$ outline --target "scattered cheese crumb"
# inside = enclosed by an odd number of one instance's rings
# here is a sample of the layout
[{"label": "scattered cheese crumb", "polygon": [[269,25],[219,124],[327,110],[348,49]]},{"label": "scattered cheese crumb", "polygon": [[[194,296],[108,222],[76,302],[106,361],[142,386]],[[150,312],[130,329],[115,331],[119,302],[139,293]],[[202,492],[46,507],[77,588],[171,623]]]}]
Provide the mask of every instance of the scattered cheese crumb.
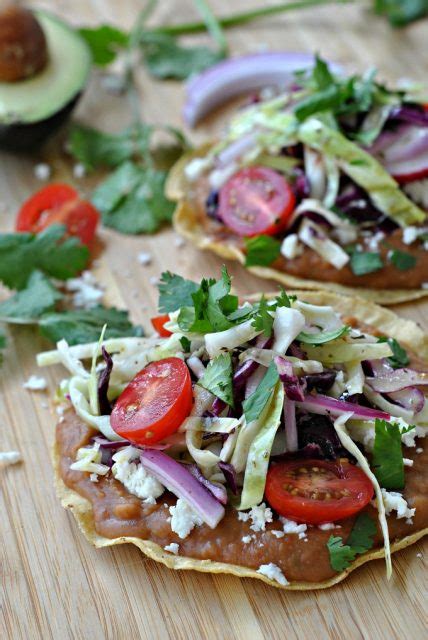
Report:
[{"label": "scattered cheese crumb", "polygon": [[159,278],[155,276],[152,276],[149,281],[152,286],[157,286],[157,285],[159,282]]},{"label": "scattered cheese crumb", "polygon": [[176,555],[177,553],[178,555],[179,547],[178,543],[170,543],[170,544],[165,546],[164,549],[164,550]]},{"label": "scattered cheese crumb", "polygon": [[412,459],[404,458],[403,457],[403,462],[404,466],[409,466],[409,467],[413,466],[414,462]]},{"label": "scattered cheese crumb", "polygon": [[84,164],[82,163],[76,163],[73,167],[73,174],[74,178],[79,179],[85,177],[86,173],[86,168]]},{"label": "scattered cheese crumb", "polygon": [[286,518],[280,516],[280,520],[283,525],[283,529],[286,534],[298,534],[300,539],[306,537],[305,533],[307,529],[307,524],[300,524]]},{"label": "scattered cheese crumb", "polygon": [[183,539],[187,537],[193,528],[197,525],[203,525],[203,520],[191,507],[184,499],[178,498],[175,506],[171,506],[169,509],[171,516],[171,528],[179,537]]},{"label": "scattered cheese crumb", "polygon": [[251,540],[251,536],[249,535],[247,535],[242,537],[242,541],[244,544],[248,544]]},{"label": "scattered cheese crumb", "polygon": [[417,553],[416,556],[418,558],[422,558],[423,556],[423,554],[421,553]]},{"label": "scattered cheese crumb", "polygon": [[132,446],[128,446],[115,453],[112,457],[114,463],[112,467],[112,472],[115,478],[121,482],[126,488],[131,493],[139,498],[143,499],[146,504],[155,504],[157,499],[164,491],[163,485],[146,471],[142,464],[136,464],[133,460],[138,459],[140,454],[139,450]]},{"label": "scattered cheese crumb", "polygon": [[367,246],[370,251],[378,251],[379,247],[379,243],[385,238],[385,234],[383,232],[379,231],[373,235],[368,239]]},{"label": "scattered cheese crumb", "polygon": [[148,252],[140,252],[137,257],[139,263],[143,266],[148,266],[152,261],[152,254]]},{"label": "scattered cheese crumb", "polygon": [[99,477],[98,474],[94,473],[91,473],[90,476],[90,481],[95,483],[98,482]]},{"label": "scattered cheese crumb", "polygon": [[252,523],[249,528],[256,532],[266,530],[266,523],[272,522],[273,518],[272,512],[270,508],[266,507],[265,503],[261,503],[260,505],[252,507],[249,512],[238,511],[238,520],[246,522],[251,518]]},{"label": "scattered cheese crumb", "polygon": [[423,448],[419,447],[417,448],[416,449],[416,453],[419,454],[423,452]]},{"label": "scattered cheese crumb", "polygon": [[90,271],[84,271],[79,278],[72,278],[66,281],[65,286],[66,290],[72,293],[73,305],[78,308],[90,309],[99,304],[103,298],[104,292],[101,286]]},{"label": "scattered cheese crumb", "polygon": [[275,581],[284,586],[289,584],[287,580],[279,567],[273,563],[268,563],[270,564],[265,564],[260,566],[257,572],[265,576],[271,580]]},{"label": "scattered cheese crumb", "polygon": [[46,163],[39,163],[35,165],[34,170],[34,175],[38,180],[43,181],[48,181],[51,176],[51,167]]},{"label": "scattered cheese crumb", "polygon": [[40,376],[35,375],[31,375],[28,379],[23,385],[24,388],[33,391],[43,391],[47,389],[47,383],[45,378]]},{"label": "scattered cheese crumb", "polygon": [[2,463],[5,465],[12,465],[17,463],[21,461],[22,460],[22,456],[20,452],[16,451],[10,451],[6,452],[0,452],[0,463]]},{"label": "scattered cheese crumb", "polygon": [[285,532],[280,530],[271,530],[271,534],[275,536],[277,538],[281,538],[285,536]]},{"label": "scattered cheese crumb", "polygon": [[389,492],[382,488],[382,495],[385,508],[386,515],[389,515],[394,509],[397,513],[397,519],[406,518],[406,523],[411,524],[412,523],[411,519],[414,515],[416,510],[415,508],[410,508],[400,492]]},{"label": "scattered cheese crumb", "polygon": [[323,531],[327,531],[330,530],[335,529],[336,525],[333,523],[326,523],[318,525],[318,528]]},{"label": "scattered cheese crumb", "polygon": [[411,244],[417,239],[418,235],[418,230],[417,228],[413,226],[408,226],[410,227],[406,227],[403,231],[403,240],[404,244],[409,245]]},{"label": "scattered cheese crumb", "polygon": [[174,238],[174,244],[176,248],[180,248],[184,247],[186,243],[183,237],[177,236],[178,237]]}]

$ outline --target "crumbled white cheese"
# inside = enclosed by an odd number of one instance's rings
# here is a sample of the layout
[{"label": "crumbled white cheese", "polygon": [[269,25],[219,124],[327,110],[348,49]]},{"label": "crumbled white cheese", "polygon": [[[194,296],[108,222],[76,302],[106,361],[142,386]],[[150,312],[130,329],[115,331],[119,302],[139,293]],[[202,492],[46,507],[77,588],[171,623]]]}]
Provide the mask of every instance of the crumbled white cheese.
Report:
[{"label": "crumbled white cheese", "polygon": [[389,515],[393,510],[397,512],[397,519],[406,518],[407,520],[412,518],[414,516],[416,509],[414,508],[410,508],[400,492],[390,492],[382,488],[382,496],[385,508],[386,515]]},{"label": "crumbled white cheese", "polygon": [[174,246],[177,248],[182,248],[184,247],[186,243],[183,237],[178,236],[174,238]]},{"label": "crumbled white cheese", "polygon": [[307,524],[300,524],[286,518],[280,516],[280,520],[283,525],[283,529],[285,534],[298,534],[300,539],[301,538],[305,537],[305,533],[307,530]]},{"label": "crumbled white cheese", "polygon": [[112,467],[112,472],[115,478],[121,482],[130,493],[142,499],[149,504],[155,504],[157,498],[164,492],[164,488],[162,484],[147,472],[143,466],[132,461],[139,457],[139,450],[129,445],[112,456],[114,463]]},{"label": "crumbled white cheese", "polygon": [[5,465],[12,465],[17,463],[21,461],[22,460],[22,456],[20,452],[16,451],[9,451],[5,452],[0,452],[0,463],[2,463]]},{"label": "crumbled white cheese", "polygon": [[374,251],[374,252],[378,251],[379,247],[379,243],[385,238],[385,234],[383,232],[379,231],[373,235],[368,239],[367,246],[370,251]]},{"label": "crumbled white cheese", "polygon": [[139,263],[143,266],[148,266],[152,261],[152,254],[148,252],[143,251],[138,254],[137,258]]},{"label": "crumbled white cheese", "polygon": [[211,172],[209,178],[210,185],[212,189],[216,190],[220,189],[223,185],[237,170],[237,165],[234,163],[232,163],[227,166],[223,168],[216,169]]},{"label": "crumbled white cheese", "polygon": [[104,292],[101,286],[90,271],[84,271],[79,278],[72,278],[66,281],[65,286],[67,291],[73,294],[72,297],[73,305],[78,308],[89,309],[99,304],[103,298]]},{"label": "crumbled white cheese", "polygon": [[98,478],[99,478],[98,474],[94,473],[91,473],[90,476],[90,481],[95,483],[98,482]]},{"label": "crumbled white cheese", "polygon": [[294,259],[299,256],[303,253],[303,245],[299,241],[298,236],[295,232],[285,237],[281,245],[280,251],[283,256],[287,259]]},{"label": "crumbled white cheese", "polygon": [[280,530],[271,530],[271,534],[275,536],[277,538],[281,538],[285,536],[285,532]]},{"label": "crumbled white cheese", "polygon": [[341,269],[350,259],[349,255],[336,243],[331,240],[326,234],[324,230],[321,226],[314,223],[308,219],[304,219],[300,227],[298,235],[299,239],[317,253],[325,260],[331,264],[337,269]]},{"label": "crumbled white cheese", "polygon": [[319,525],[318,524],[318,528],[323,531],[328,531],[334,529],[335,529],[336,525],[333,523],[324,523]]},{"label": "crumbled white cheese", "polygon": [[47,389],[47,383],[45,378],[40,376],[35,375],[31,375],[28,379],[23,385],[24,388],[33,391],[43,391]]},{"label": "crumbled white cheese", "polygon": [[416,453],[419,454],[423,452],[423,448],[419,447],[416,449]]},{"label": "crumbled white cheese", "polygon": [[416,556],[418,558],[422,558],[423,556],[423,554],[421,553],[417,553]]},{"label": "crumbled white cheese", "polygon": [[242,537],[242,541],[244,544],[248,544],[251,540],[251,536],[249,535],[247,535]]},{"label": "crumbled white cheese", "polygon": [[39,163],[34,166],[34,175],[38,180],[43,181],[48,181],[51,176],[51,167],[46,163]]},{"label": "crumbled white cheese", "polygon": [[169,511],[171,515],[171,529],[182,539],[186,538],[195,526],[203,525],[203,520],[184,499],[178,498],[176,505],[169,508]]},{"label": "crumbled white cheese", "polygon": [[73,167],[73,177],[77,179],[80,179],[86,176],[86,168],[84,164],[82,163],[76,163]]},{"label": "crumbled white cheese", "polygon": [[252,523],[249,528],[256,532],[266,530],[266,523],[272,522],[273,516],[271,509],[268,506],[267,508],[265,503],[261,503],[260,505],[252,507],[249,512],[238,511],[238,519],[245,522],[251,519]]},{"label": "crumbled white cheese", "polygon": [[152,286],[157,286],[159,282],[159,278],[156,276],[152,276],[149,281]]},{"label": "crumbled white cheese", "polygon": [[82,447],[78,449],[75,462],[70,465],[71,470],[81,471],[98,474],[99,475],[106,475],[110,469],[107,465],[101,464],[101,452],[99,443],[95,443],[92,447]]},{"label": "crumbled white cheese", "polygon": [[265,564],[260,566],[257,572],[265,576],[271,580],[275,581],[284,586],[289,584],[287,580],[279,567],[273,563],[268,563],[270,564]]},{"label": "crumbled white cheese", "polygon": [[403,462],[404,466],[408,466],[409,467],[413,466],[414,462],[412,459],[404,458],[403,457]]},{"label": "crumbled white cheese", "polygon": [[170,544],[165,546],[164,549],[164,550],[169,552],[175,555],[177,555],[179,550],[179,546],[178,543],[170,543]]},{"label": "crumbled white cheese", "polygon": [[203,158],[195,158],[190,161],[186,166],[184,170],[185,175],[188,181],[193,182],[197,180],[201,175],[211,167],[212,163],[212,159],[208,157]]},{"label": "crumbled white cheese", "polygon": [[410,226],[403,229],[403,240],[404,244],[409,245],[411,244],[417,239],[418,235],[418,230],[415,226]]}]

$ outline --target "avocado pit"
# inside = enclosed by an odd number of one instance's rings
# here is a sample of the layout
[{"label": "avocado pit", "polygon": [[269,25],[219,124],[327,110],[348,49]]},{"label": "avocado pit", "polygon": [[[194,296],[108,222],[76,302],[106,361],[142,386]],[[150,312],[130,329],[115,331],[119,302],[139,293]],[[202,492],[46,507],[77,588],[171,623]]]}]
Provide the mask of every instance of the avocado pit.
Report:
[{"label": "avocado pit", "polygon": [[0,82],[18,82],[35,75],[46,66],[48,59],[48,52],[46,38],[42,28],[35,15],[28,10],[15,5],[11,5],[0,10]]}]

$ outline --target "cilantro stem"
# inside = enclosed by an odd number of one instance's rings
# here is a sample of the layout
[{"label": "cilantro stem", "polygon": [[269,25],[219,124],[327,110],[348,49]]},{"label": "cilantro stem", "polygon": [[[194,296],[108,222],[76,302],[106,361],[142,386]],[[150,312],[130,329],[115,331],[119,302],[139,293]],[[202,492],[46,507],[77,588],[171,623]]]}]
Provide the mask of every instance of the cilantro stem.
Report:
[{"label": "cilantro stem", "polygon": [[208,31],[215,42],[216,42],[219,49],[219,53],[223,56],[227,56],[228,46],[225,36],[219,21],[211,9],[211,8],[206,0],[194,0],[194,3],[202,18]]},{"label": "cilantro stem", "polygon": [[[315,6],[333,4],[350,4],[355,2],[355,0],[297,0],[293,2],[283,2],[277,5],[233,14],[223,17],[218,17],[217,21],[220,26],[224,28],[229,28],[250,22],[256,19],[298,9],[310,8]],[[203,21],[198,22],[192,22],[173,25],[167,25],[158,27],[152,30],[168,35],[176,36],[207,31],[207,24]]]}]

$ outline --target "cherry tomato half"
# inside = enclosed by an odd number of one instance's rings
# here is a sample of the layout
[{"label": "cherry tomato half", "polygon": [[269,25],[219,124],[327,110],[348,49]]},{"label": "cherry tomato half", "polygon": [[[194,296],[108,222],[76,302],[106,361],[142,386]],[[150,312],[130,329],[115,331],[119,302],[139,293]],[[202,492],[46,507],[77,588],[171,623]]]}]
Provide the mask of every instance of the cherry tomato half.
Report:
[{"label": "cherry tomato half", "polygon": [[312,524],[318,524],[340,520],[356,513],[369,503],[373,495],[373,488],[372,484],[363,471],[346,461],[307,460],[303,459],[280,463],[272,465],[268,472],[265,492],[268,503],[281,515],[296,521]]},{"label": "cherry tomato half", "polygon": [[137,444],[150,445],[158,442],[177,431],[182,422],[190,414],[193,399],[191,379],[186,364],[179,358],[172,357],[150,363],[134,377],[119,397],[113,409],[111,416],[111,426],[117,434]]},{"label": "cherry tomato half", "polygon": [[274,235],[286,227],[287,222],[295,207],[295,196],[290,186],[282,175],[269,168],[258,166],[241,169],[229,179],[219,191],[219,206],[218,213],[224,224],[239,235],[248,237],[260,234]]},{"label": "cherry tomato half", "polygon": [[94,238],[99,219],[99,213],[91,203],[80,199],[77,191],[68,185],[58,183],[44,187],[30,197],[22,206],[18,214],[16,222],[16,231],[38,233],[52,224],[64,224],[69,234],[76,236],[85,244],[90,244]]},{"label": "cherry tomato half", "polygon": [[168,337],[172,335],[171,332],[164,328],[165,323],[169,321],[169,314],[157,316],[151,318],[151,322],[153,327],[158,334],[162,337]]}]

